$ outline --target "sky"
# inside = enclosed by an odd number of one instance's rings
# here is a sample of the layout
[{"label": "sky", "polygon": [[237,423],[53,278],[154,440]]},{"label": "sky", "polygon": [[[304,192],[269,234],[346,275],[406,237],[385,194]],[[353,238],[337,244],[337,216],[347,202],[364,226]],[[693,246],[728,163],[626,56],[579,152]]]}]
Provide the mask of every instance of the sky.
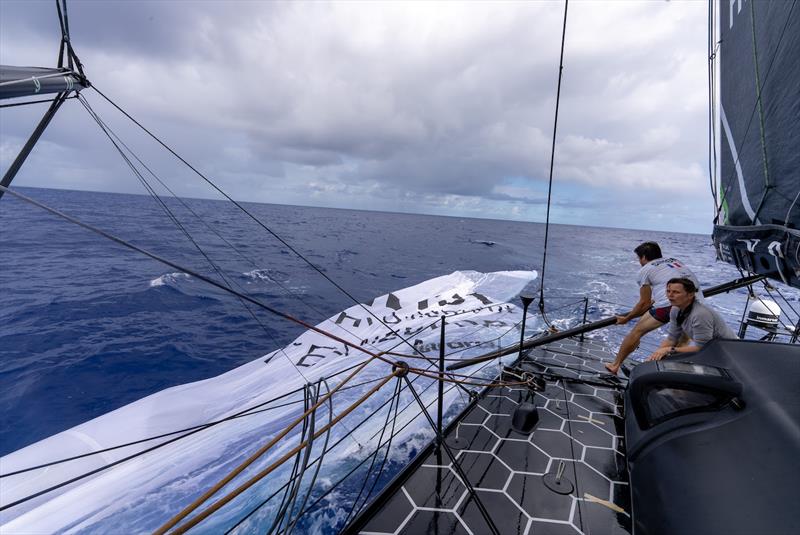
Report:
[{"label": "sky", "polygon": [[[237,200],[540,222],[545,220],[564,2],[290,2],[142,1],[108,2],[71,0],[68,5],[72,43],[92,83]],[[708,186],[707,69],[707,4],[702,1],[572,1],[569,5],[553,177],[551,221],[557,223],[711,234],[714,203]],[[81,103],[71,99],[63,106],[13,185],[134,193],[146,193]],[[0,1],[0,65],[55,66],[60,38],[54,1]],[[91,89],[82,92],[91,108],[178,195],[218,199],[216,192],[169,157]],[[46,104],[0,109],[0,170],[5,171],[46,108]]]}]

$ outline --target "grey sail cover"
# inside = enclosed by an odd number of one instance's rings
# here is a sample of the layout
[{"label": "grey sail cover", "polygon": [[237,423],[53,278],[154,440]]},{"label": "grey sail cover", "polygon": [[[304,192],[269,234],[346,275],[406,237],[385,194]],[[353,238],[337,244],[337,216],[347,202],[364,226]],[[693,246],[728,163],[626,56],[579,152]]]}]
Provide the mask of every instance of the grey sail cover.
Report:
[{"label": "grey sail cover", "polygon": [[713,234],[721,258],[751,271],[767,274],[794,286],[800,286],[800,203],[797,197],[800,190],[800,7],[797,0],[785,1],[721,0],[718,4],[720,44],[720,104],[718,112],[720,140],[720,193],[722,208]]}]

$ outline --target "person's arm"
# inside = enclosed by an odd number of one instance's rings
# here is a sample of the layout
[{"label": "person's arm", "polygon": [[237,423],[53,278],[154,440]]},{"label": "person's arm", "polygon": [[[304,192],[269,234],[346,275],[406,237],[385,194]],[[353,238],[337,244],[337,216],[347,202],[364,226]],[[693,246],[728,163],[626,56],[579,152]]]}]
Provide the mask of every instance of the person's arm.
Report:
[{"label": "person's arm", "polygon": [[658,361],[669,355],[684,354],[698,351],[701,347],[694,345],[687,345],[678,347],[674,345],[675,342],[669,339],[666,339],[660,348],[655,351],[648,357],[647,361]]},{"label": "person's arm", "polygon": [[640,296],[639,300],[630,312],[623,316],[616,316],[618,325],[623,325],[632,319],[639,317],[647,311],[651,307],[653,302],[652,297],[652,290],[650,285],[645,284],[640,287]]}]

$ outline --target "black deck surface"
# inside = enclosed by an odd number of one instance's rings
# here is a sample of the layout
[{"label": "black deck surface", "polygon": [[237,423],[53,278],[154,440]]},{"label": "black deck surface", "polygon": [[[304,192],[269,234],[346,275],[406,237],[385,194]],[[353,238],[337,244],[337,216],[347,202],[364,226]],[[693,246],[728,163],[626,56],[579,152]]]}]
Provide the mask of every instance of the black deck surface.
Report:
[{"label": "black deck surface", "polygon": [[[463,448],[451,450],[499,533],[513,535],[550,534],[607,534],[630,533],[630,497],[624,452],[623,421],[615,389],[549,379],[545,390],[535,393],[527,389],[502,387],[488,390],[447,435],[448,444],[455,435],[463,439]],[[380,507],[371,509],[355,526],[362,534],[487,534],[492,532],[473,498],[444,451],[426,452],[423,462],[401,476],[382,498]],[[519,367],[535,371],[596,380],[604,371],[602,362],[614,357],[603,344],[595,341],[564,340],[530,352]],[[521,434],[511,428],[511,415],[520,402],[534,403],[538,408],[540,420],[531,434]],[[561,468],[563,481],[575,486],[571,493],[561,495],[545,486],[544,476],[552,477]]]}]

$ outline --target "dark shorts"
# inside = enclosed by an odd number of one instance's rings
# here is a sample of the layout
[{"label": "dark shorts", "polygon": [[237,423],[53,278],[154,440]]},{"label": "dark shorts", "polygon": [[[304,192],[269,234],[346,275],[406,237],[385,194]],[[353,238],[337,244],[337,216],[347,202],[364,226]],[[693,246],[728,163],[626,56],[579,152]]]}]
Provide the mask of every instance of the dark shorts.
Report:
[{"label": "dark shorts", "polygon": [[650,315],[658,321],[665,324],[670,322],[670,314],[671,306],[666,307],[658,308],[651,307],[649,310]]}]

